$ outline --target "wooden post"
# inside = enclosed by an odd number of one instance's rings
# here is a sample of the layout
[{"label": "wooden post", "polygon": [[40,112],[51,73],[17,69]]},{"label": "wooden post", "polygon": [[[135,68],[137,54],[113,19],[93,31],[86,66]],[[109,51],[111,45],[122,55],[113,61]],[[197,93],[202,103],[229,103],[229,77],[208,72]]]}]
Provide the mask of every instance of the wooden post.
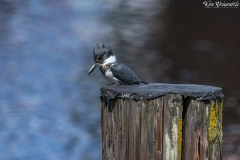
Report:
[{"label": "wooden post", "polygon": [[222,158],[222,101],[223,96],[221,88],[208,86],[196,85],[159,84],[153,83],[152,84],[142,85],[108,86],[101,88],[101,100],[102,104],[101,109],[102,145],[102,159],[105,160],[190,160],[204,160],[208,159],[214,160],[218,160]]}]

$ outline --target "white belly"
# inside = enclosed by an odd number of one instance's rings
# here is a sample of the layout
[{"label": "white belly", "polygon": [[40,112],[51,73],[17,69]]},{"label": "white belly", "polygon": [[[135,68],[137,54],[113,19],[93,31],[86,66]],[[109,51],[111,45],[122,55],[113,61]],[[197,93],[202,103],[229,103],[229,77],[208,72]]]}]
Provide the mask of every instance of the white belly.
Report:
[{"label": "white belly", "polygon": [[109,70],[107,70],[104,76],[105,78],[106,79],[112,83],[120,85],[121,83],[121,81],[114,77],[111,71]]}]

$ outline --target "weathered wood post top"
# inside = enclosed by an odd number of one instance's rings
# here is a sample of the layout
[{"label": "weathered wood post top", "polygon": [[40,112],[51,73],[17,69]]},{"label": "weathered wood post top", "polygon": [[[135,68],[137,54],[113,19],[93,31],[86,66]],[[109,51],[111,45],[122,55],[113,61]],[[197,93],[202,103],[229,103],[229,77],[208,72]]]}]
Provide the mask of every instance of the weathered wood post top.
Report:
[{"label": "weathered wood post top", "polygon": [[102,136],[102,160],[178,160],[183,159],[187,160],[192,159],[221,159],[222,155],[222,109],[223,105],[222,100],[223,96],[221,88],[217,87],[200,85],[186,84],[171,84],[149,83],[151,84],[138,85],[106,86],[101,88],[102,113],[101,114]]},{"label": "weathered wood post top", "polygon": [[149,83],[151,84],[139,85],[133,85],[111,86],[106,86],[101,88],[101,96],[109,99],[122,98],[145,99],[153,99],[162,96],[166,94],[179,94],[185,97],[192,97],[197,99],[198,100],[209,100],[213,99],[214,100],[223,98],[222,89],[218,87],[208,86],[203,85],[185,84],[169,84],[153,83]]}]

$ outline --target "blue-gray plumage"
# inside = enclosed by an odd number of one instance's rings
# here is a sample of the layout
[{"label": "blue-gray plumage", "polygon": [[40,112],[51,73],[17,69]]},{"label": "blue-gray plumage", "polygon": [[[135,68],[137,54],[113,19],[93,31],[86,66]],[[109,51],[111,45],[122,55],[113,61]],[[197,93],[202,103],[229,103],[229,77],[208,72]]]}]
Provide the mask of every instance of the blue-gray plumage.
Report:
[{"label": "blue-gray plumage", "polygon": [[138,83],[142,82],[133,71],[129,68],[122,64],[114,63],[111,67],[110,69],[112,72],[114,76],[115,77],[120,80],[123,84],[140,84]]},{"label": "blue-gray plumage", "polygon": [[99,67],[101,71],[105,78],[113,84],[120,85],[128,85],[144,83],[147,84],[147,83],[139,79],[137,76],[131,69],[124,65],[117,62],[116,57],[113,53],[110,48],[104,45],[100,46],[97,44],[93,51],[94,59],[94,64],[91,68],[88,73],[89,75],[95,68]]}]

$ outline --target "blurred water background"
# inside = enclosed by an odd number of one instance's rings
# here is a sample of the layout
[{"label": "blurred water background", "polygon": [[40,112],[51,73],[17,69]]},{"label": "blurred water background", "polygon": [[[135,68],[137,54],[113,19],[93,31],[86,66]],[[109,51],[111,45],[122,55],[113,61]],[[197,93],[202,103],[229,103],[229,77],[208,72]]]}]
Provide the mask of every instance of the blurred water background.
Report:
[{"label": "blurred water background", "polygon": [[73,0],[27,0],[23,1],[1,0],[0,5],[0,136],[0,160],[101,160],[100,100],[100,87],[108,83],[97,69],[88,77],[87,73],[93,62],[92,50],[96,43],[104,43],[110,46],[120,62],[124,63],[134,70],[141,79],[150,82],[173,83],[191,83],[223,87],[224,99],[223,119],[224,143],[223,156],[229,160],[240,160],[240,76],[239,72],[240,66],[240,8],[225,8],[219,9],[205,8],[202,1],[190,2],[183,0],[161,1],[151,0],[133,1],[119,0],[112,1],[102,0],[81,1]]}]

